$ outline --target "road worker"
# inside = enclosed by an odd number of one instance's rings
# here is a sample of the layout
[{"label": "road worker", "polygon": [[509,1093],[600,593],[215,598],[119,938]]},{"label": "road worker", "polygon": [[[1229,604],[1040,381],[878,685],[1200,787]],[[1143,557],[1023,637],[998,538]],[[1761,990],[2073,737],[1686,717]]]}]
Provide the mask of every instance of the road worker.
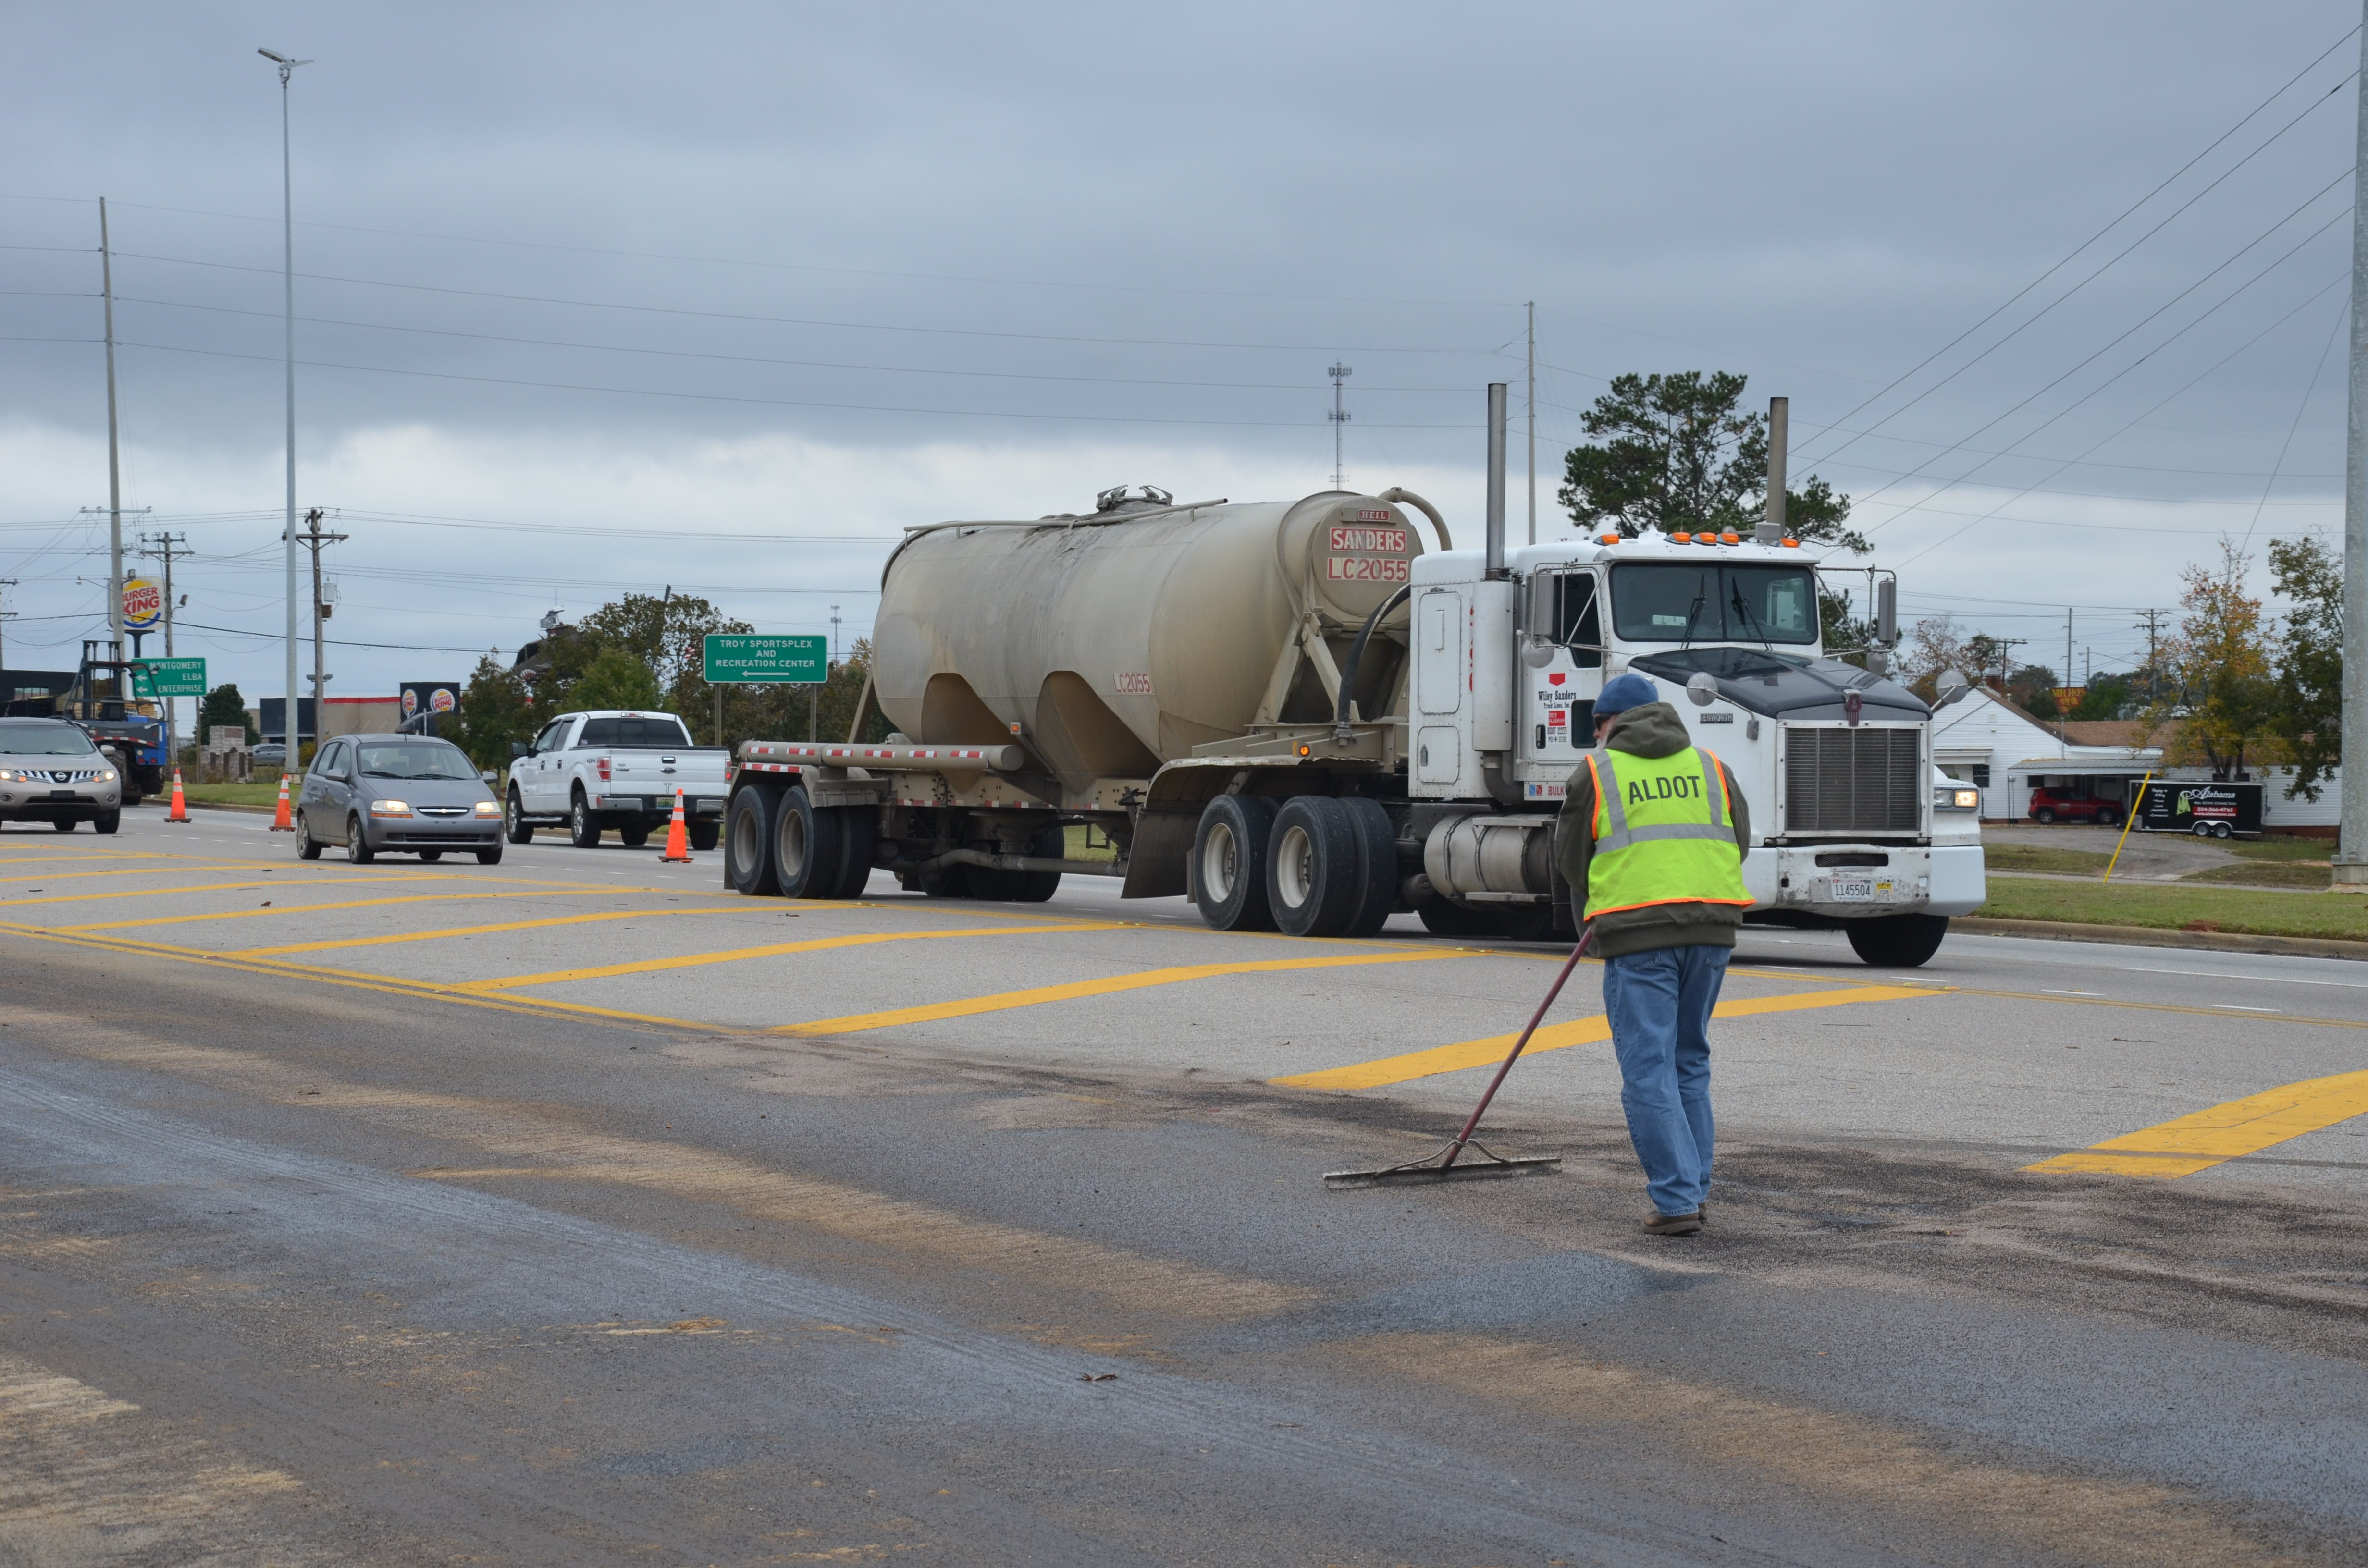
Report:
[{"label": "road worker", "polygon": [[1622,1081],[1622,1105],[1655,1210],[1645,1230],[1664,1236],[1700,1231],[1713,1163],[1708,1029],[1748,895],[1742,881],[1742,858],[1750,841],[1748,810],[1740,787],[1725,766],[1691,743],[1683,720],[1647,677],[1631,671],[1609,680],[1593,706],[1597,745],[1570,778],[1556,832],[1557,865],[1594,929],[1594,953],[1603,960],[1603,995]]}]

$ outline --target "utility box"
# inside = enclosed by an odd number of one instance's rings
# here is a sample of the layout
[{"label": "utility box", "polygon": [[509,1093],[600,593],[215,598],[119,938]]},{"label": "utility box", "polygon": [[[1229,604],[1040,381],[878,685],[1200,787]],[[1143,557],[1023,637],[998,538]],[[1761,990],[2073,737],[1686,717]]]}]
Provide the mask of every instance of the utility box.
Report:
[{"label": "utility box", "polygon": [[2264,785],[2257,781],[2234,782],[2156,779],[2147,785],[2137,825],[2144,831],[2182,833],[2224,838],[2235,835],[2259,836],[2262,831]]}]

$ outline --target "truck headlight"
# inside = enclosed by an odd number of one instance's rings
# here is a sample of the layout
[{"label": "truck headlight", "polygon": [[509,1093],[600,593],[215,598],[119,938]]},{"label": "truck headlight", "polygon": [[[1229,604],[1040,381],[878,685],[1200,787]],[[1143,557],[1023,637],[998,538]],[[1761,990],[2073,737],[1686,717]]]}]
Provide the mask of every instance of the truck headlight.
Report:
[{"label": "truck headlight", "polygon": [[1934,805],[1937,810],[1978,811],[1980,804],[1980,793],[1977,788],[1964,787],[1945,787],[1935,790]]},{"label": "truck headlight", "polygon": [[408,803],[401,800],[374,800],[369,804],[371,817],[408,817],[414,814]]},{"label": "truck headlight", "polygon": [[491,801],[480,801],[474,804],[474,814],[481,818],[499,818],[502,814],[502,808],[497,802]]}]

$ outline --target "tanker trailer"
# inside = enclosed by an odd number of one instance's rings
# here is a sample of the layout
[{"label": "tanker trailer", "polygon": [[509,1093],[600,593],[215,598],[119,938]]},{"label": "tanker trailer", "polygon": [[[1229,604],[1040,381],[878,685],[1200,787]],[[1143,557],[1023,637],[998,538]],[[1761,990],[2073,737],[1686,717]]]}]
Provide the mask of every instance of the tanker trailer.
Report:
[{"label": "tanker trailer", "polygon": [[[1494,387],[1487,547],[1458,551],[1435,507],[1402,489],[1247,506],[1108,490],[1090,513],[912,528],[886,563],[869,689],[896,732],[881,744],[748,742],[740,748],[726,829],[726,882],[746,893],[851,897],[879,867],[930,896],[1042,901],[1066,873],[1122,876],[1124,897],[1190,896],[1212,926],[1323,937],[1371,935],[1402,911],[1440,934],[1529,939],[1576,933],[1568,890],[1552,867],[1554,812],[1592,737],[1592,696],[1623,669],[1652,677],[1742,783],[1756,842],[1745,863],[1757,921],[1844,930],[1869,962],[1919,964],[1985,893],[1975,793],[1939,778],[1931,764],[1930,710],[1901,686],[1821,653],[1816,559],[1782,533],[1576,538],[1505,551],[1500,390]],[[1118,848],[1114,863],[1065,858],[1064,827],[1099,826]],[[1408,509],[1423,515],[1440,548],[1429,552]]]}]

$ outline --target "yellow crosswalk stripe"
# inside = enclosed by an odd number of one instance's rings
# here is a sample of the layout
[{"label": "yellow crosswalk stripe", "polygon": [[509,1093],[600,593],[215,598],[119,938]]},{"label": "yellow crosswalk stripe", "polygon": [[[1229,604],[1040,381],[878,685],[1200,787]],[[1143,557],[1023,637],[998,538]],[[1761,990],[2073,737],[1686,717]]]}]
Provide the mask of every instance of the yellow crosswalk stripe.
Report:
[{"label": "yellow crosswalk stripe", "polygon": [[1437,960],[1468,956],[1461,949],[1432,949],[1316,958],[1178,966],[1094,980],[996,994],[984,996],[779,1027],[772,1033],[795,1036],[836,1035],[952,1018],[1222,976]]},{"label": "yellow crosswalk stripe", "polygon": [[[365,937],[360,936],[226,951],[224,957],[258,958],[512,932],[632,919],[731,914],[733,909],[697,908],[642,909],[578,914],[536,919]],[[750,903],[746,913],[768,914],[770,910]]]},{"label": "yellow crosswalk stripe", "polygon": [[2085,1172],[2161,1178],[2182,1176],[2368,1113],[2368,1070],[2302,1081],[2227,1102],[2024,1167],[2039,1172]]},{"label": "yellow crosswalk stripe", "polygon": [[[1338,1090],[1371,1088],[1501,1062],[1518,1038],[1517,1032],[1468,1040],[1355,1064],[1278,1078],[1272,1082],[1284,1086]],[[1731,999],[1717,1005],[1713,1017],[1731,1018],[1946,994],[1930,988],[1876,984],[1765,997]],[[1611,1040],[1608,1017],[1598,1015],[1564,1023],[1540,1026],[1524,1055]]]},{"label": "yellow crosswalk stripe", "polygon": [[726,950],[460,983],[443,989],[472,994],[666,971],[798,953],[933,938],[1041,935],[1049,933],[1128,929],[1133,922],[1073,922],[936,930],[856,934]]}]

